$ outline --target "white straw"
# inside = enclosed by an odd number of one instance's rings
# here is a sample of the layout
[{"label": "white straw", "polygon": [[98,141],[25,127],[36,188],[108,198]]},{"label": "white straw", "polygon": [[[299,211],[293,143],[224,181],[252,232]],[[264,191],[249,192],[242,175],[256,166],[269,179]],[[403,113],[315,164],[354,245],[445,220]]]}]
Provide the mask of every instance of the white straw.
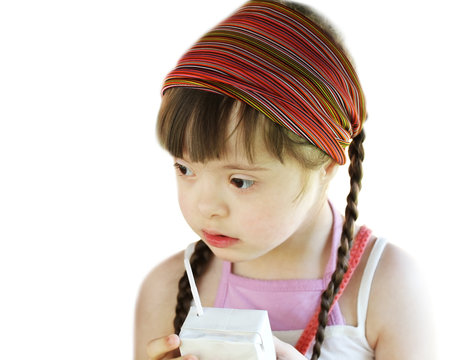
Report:
[{"label": "white straw", "polygon": [[184,263],[188,278],[190,286],[198,316],[202,316],[203,314],[203,310],[198,292],[195,282],[190,263],[190,259],[192,254],[194,253],[195,243],[192,243],[186,248],[184,258]]}]

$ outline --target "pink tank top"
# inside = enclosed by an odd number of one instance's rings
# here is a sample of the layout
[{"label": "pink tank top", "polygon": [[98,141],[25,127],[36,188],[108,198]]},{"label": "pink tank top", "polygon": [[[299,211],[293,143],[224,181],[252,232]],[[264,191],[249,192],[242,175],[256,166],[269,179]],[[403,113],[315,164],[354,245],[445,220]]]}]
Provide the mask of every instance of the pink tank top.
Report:
[{"label": "pink tank top", "polygon": [[[332,246],[331,256],[326,266],[325,274],[323,279],[262,280],[243,277],[231,273],[231,262],[223,262],[223,271],[215,302],[215,307],[226,308],[268,310],[272,331],[282,331],[304,329],[318,307],[320,303],[320,297],[330,280],[335,268],[337,252],[340,241],[342,226],[342,218],[331,203],[330,205],[333,213]],[[346,325],[337,302],[329,315],[328,326],[335,325]]]}]

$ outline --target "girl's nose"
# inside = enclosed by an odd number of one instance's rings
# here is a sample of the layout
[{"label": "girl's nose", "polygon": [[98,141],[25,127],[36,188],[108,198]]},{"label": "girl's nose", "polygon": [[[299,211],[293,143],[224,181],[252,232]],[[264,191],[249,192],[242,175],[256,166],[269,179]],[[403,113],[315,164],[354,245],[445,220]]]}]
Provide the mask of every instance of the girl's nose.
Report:
[{"label": "girl's nose", "polygon": [[206,218],[221,217],[225,217],[228,213],[228,208],[221,190],[216,189],[213,187],[205,186],[202,190],[199,195],[198,202],[198,208],[202,216]]}]

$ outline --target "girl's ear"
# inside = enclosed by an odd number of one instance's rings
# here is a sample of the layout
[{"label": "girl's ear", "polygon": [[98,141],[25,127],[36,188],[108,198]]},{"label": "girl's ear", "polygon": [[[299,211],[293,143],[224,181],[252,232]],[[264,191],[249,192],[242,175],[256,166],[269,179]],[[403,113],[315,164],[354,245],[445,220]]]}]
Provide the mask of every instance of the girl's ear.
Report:
[{"label": "girl's ear", "polygon": [[321,176],[323,181],[328,182],[333,179],[333,178],[336,174],[339,168],[339,166],[337,162],[332,159],[330,162],[322,166],[320,170],[321,172]]}]

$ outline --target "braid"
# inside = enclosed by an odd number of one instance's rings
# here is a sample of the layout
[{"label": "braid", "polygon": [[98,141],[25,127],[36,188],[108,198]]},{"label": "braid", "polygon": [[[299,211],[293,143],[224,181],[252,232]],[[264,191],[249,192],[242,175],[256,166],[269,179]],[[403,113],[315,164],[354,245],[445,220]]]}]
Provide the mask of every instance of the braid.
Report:
[{"label": "braid", "polygon": [[[182,325],[189,311],[193,297],[191,291],[186,271],[179,281],[176,310],[176,314],[173,322],[176,335],[179,334]],[[213,253],[203,241],[198,241],[195,247],[195,250],[190,260],[194,278],[197,279],[204,274],[212,257]]]},{"label": "braid", "polygon": [[328,287],[322,295],[321,300],[321,307],[318,319],[319,323],[315,339],[311,360],[317,360],[320,356],[322,344],[324,340],[324,333],[327,323],[329,310],[334,298],[338,291],[344,275],[348,268],[348,263],[349,253],[353,243],[354,228],[354,224],[358,216],[358,211],[357,207],[358,199],[358,195],[361,188],[361,181],[363,173],[362,168],[362,162],[364,158],[364,153],[363,142],[365,139],[364,129],[353,140],[349,148],[349,155],[351,162],[349,166],[350,183],[351,187],[350,192],[347,198],[347,204],[345,212],[345,219],[342,230],[341,243],[338,252],[337,264]]}]

